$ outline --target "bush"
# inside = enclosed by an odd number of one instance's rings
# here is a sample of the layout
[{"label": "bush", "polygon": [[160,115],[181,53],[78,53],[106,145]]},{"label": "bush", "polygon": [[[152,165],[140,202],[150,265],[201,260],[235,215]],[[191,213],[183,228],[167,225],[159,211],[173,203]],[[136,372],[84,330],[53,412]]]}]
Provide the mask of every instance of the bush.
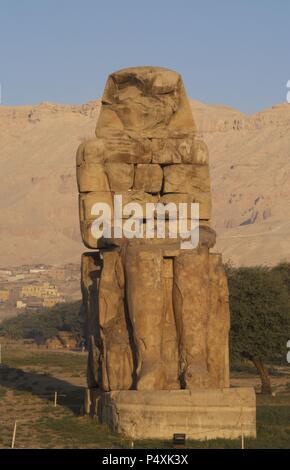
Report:
[{"label": "bush", "polygon": [[76,338],[80,339],[84,337],[84,320],[82,316],[81,303],[79,300],[78,302],[66,303],[57,305],[51,308],[46,308],[40,309],[34,312],[29,312],[21,314],[15,317],[3,321],[0,325],[0,336],[5,336],[14,339],[33,339],[39,343],[43,343],[49,338],[51,338],[57,335],[58,331],[70,331]]}]

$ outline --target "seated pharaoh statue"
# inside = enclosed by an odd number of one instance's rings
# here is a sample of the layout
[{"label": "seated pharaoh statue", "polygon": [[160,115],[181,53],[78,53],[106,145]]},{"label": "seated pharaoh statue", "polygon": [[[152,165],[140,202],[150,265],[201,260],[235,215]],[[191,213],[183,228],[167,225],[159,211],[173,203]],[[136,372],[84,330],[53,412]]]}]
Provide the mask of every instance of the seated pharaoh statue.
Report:
[{"label": "seated pharaoh statue", "polygon": [[[84,244],[91,250],[82,256],[82,291],[87,323],[86,332],[89,351],[87,405],[93,414],[99,414],[101,421],[111,423],[114,429],[133,435],[125,425],[116,424],[109,411],[108,401],[113,400],[114,392],[126,391],[125,402],[129,396],[142,400],[147,393],[176,392],[175,397],[183,396],[182,391],[193,393],[220,391],[221,400],[225,400],[225,389],[235,397],[237,410],[241,399],[229,387],[229,355],[228,340],[230,323],[227,282],[220,254],[212,252],[216,236],[211,226],[211,199],[208,149],[205,143],[197,138],[197,130],[181,76],[176,72],[158,67],[135,67],[121,70],[111,74],[107,80],[96,128],[96,138],[81,144],[77,152],[77,177],[79,192],[80,227]],[[256,433],[251,413],[249,435]],[[252,400],[252,393],[247,389],[245,401]],[[214,434],[223,437],[227,434],[221,432]],[[152,430],[146,437],[155,437]],[[160,431],[158,436],[165,436],[166,432]]]}]

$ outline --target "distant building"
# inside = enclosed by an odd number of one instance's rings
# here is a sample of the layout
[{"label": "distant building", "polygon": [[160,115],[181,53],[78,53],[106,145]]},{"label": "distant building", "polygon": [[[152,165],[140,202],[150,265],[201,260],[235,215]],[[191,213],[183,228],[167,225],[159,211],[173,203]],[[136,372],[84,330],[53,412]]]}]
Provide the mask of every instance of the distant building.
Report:
[{"label": "distant building", "polygon": [[27,305],[28,308],[39,308],[44,307],[49,308],[53,307],[57,304],[65,302],[61,295],[56,286],[47,282],[40,284],[36,283],[32,284],[27,284],[23,286],[20,291],[20,295]]},{"label": "distant building", "polygon": [[10,294],[8,290],[0,290],[0,302],[7,302],[9,300]]},{"label": "distant building", "polygon": [[58,304],[60,303],[64,303],[65,302],[64,299],[57,297],[59,298],[45,298],[43,301],[43,307],[49,308],[53,307]]},{"label": "distant building", "polygon": [[16,303],[16,308],[19,309],[23,309],[27,307],[27,304],[25,303],[21,300],[17,300]]},{"label": "distant building", "polygon": [[12,271],[8,270],[0,270],[0,278],[4,278],[6,279],[8,277],[12,275]]},{"label": "distant building", "polygon": [[22,298],[33,297],[40,297],[40,286],[37,284],[31,284],[29,285],[24,285],[21,289],[20,294]]},{"label": "distant building", "polygon": [[26,307],[29,309],[41,309],[43,306],[43,302],[42,300],[28,299],[30,300],[26,301]]},{"label": "distant building", "polygon": [[66,271],[64,267],[50,267],[47,274],[48,274],[49,277],[54,280],[64,281],[66,278]]},{"label": "distant building", "polygon": [[57,287],[47,282],[46,282],[42,284],[29,284],[22,287],[21,292],[21,297],[24,298],[30,297],[45,298],[60,297],[60,293],[58,291]]},{"label": "distant building", "polygon": [[7,279],[8,282],[16,282],[22,280],[26,279],[25,278],[25,274],[17,274],[15,275],[9,276]]},{"label": "distant building", "polygon": [[39,267],[41,268],[35,268],[29,269],[29,273],[32,274],[41,274],[46,273],[46,269],[43,267]]}]

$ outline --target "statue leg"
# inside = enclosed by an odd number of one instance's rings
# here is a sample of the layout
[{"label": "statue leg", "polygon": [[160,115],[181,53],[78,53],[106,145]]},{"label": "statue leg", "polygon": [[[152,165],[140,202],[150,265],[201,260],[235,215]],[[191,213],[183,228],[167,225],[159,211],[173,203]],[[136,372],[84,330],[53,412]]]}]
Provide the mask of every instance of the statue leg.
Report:
[{"label": "statue leg", "polygon": [[127,301],[131,322],[133,327],[134,338],[137,351],[137,390],[150,389],[163,389],[166,378],[164,366],[162,359],[162,333],[164,322],[165,313],[164,292],[163,263],[162,251],[157,249],[148,250],[139,248],[127,247],[125,267],[126,271]]},{"label": "statue leg", "polygon": [[132,352],[130,344],[124,302],[124,276],[123,267],[119,253],[115,251],[102,252],[103,262],[103,266],[99,286],[99,321],[101,344],[100,359],[101,365],[102,389],[107,391],[116,390],[128,390],[132,387],[133,367]]},{"label": "statue leg", "polygon": [[99,369],[99,360],[100,352],[99,348],[100,342],[99,329],[97,325],[99,324],[99,317],[98,298],[100,275],[102,267],[102,262],[99,252],[93,252],[91,253],[85,253],[82,255],[81,270],[81,286],[83,302],[83,307],[85,312],[86,324],[86,343],[89,354],[88,353],[87,376],[87,383],[89,388],[98,388],[100,384]]},{"label": "statue leg", "polygon": [[210,385],[214,388],[222,388],[229,387],[229,361],[228,340],[230,321],[227,280],[222,263],[221,255],[217,254],[211,254],[209,259],[210,265],[210,304],[207,341],[208,359],[208,367],[210,375]]},{"label": "statue leg", "polygon": [[207,358],[206,339],[209,303],[209,272],[208,249],[200,250],[185,250],[178,256],[174,258],[174,277],[173,298],[179,342],[180,366],[180,378],[182,386],[189,389],[198,388],[207,388],[209,380],[209,376],[207,368]]},{"label": "statue leg", "polygon": [[178,361],[178,344],[176,327],[173,304],[173,258],[164,258],[163,263],[164,284],[165,296],[165,316],[163,328],[162,343],[162,357],[166,370],[166,389],[180,389]]}]

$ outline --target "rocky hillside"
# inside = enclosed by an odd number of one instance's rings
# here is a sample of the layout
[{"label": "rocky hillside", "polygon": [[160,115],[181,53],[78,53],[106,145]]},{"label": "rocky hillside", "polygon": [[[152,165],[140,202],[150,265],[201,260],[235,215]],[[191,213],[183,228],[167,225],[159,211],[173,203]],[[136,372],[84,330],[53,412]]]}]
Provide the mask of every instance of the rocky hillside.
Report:
[{"label": "rocky hillside", "polygon": [[[43,103],[37,106],[13,107],[0,106],[0,154],[1,174],[0,197],[0,266],[18,265],[22,263],[44,262],[54,264],[77,261],[83,249],[79,234],[77,199],[77,190],[75,180],[75,151],[79,143],[88,138],[93,137],[96,120],[99,110],[99,102],[95,101],[79,106],[71,106]],[[273,264],[281,260],[290,260],[290,105],[282,104],[250,116],[228,107],[207,105],[192,100],[192,108],[200,135],[208,144],[210,153],[213,199],[213,220],[219,236],[217,249],[223,252],[225,260],[231,260],[236,264]]]}]

